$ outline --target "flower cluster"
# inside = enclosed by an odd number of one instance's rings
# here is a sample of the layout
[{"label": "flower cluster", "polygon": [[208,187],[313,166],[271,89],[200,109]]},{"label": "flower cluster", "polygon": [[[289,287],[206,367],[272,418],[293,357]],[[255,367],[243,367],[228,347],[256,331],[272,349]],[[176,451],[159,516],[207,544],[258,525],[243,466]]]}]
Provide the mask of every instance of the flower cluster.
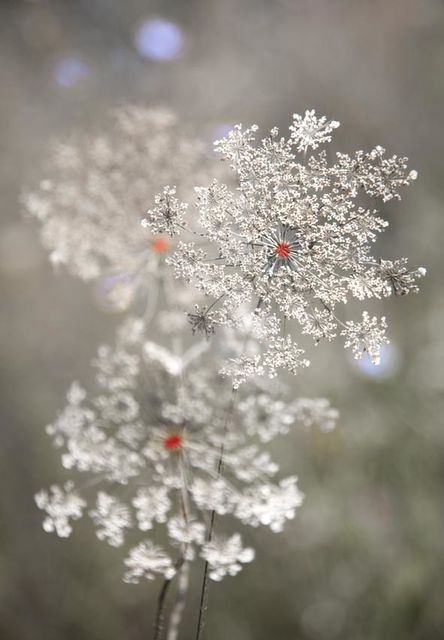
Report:
[{"label": "flower cluster", "polygon": [[[253,560],[254,550],[243,547],[239,532],[219,533],[209,540],[207,534],[211,511],[252,527],[264,525],[277,532],[294,516],[303,499],[295,476],[277,480],[278,467],[261,444],[289,431],[298,423],[306,427],[317,425],[324,430],[332,429],[338,414],[324,399],[298,399],[286,403],[281,386],[246,385],[236,394],[220,378],[214,366],[206,363],[206,341],[179,356],[145,338],[144,323],[139,319],[129,318],[120,326],[114,345],[101,345],[94,361],[96,386],[90,394],[75,382],[68,391],[67,404],[56,420],[47,430],[61,454],[63,466],[69,471],[85,477],[84,484],[70,481],[63,487],[52,487],[51,492],[41,491],[36,498],[37,505],[46,512],[45,529],[67,537],[71,532],[72,522],[85,514],[91,518],[98,538],[117,548],[127,543],[129,550],[125,562],[125,581],[136,582],[142,577],[150,579],[159,574],[171,579],[183,562],[199,555],[208,561],[211,579],[219,580],[226,575],[235,575],[244,563]],[[226,410],[231,401],[232,410],[229,421]],[[224,473],[220,473],[222,448]]]},{"label": "flower cluster", "polygon": [[[425,269],[408,267],[405,259],[390,261],[373,255],[374,241],[389,224],[369,204],[372,198],[386,202],[399,196],[399,189],[416,179],[416,172],[408,170],[406,158],[388,155],[380,145],[368,152],[359,151],[352,155],[337,153],[334,163],[329,162],[325,150],[313,152],[323,143],[329,142],[338,122],[316,117],[315,111],[307,111],[304,116],[294,115],[289,138],[280,137],[277,128],[256,144],[257,125],[245,129],[239,124],[226,138],[216,142],[216,150],[230,165],[238,187],[234,189],[216,179],[207,187],[196,187],[199,228],[190,224],[190,235],[199,239],[178,242],[176,250],[167,260],[174,268],[177,276],[193,283],[211,301],[188,316],[194,331],[202,330],[209,336],[218,325],[237,329],[247,322],[263,345],[263,351],[253,356],[241,354],[224,369],[238,384],[252,375],[268,374],[273,378],[281,367],[293,373],[310,364],[295,338],[296,331],[311,336],[317,344],[322,339],[331,340],[340,334],[357,359],[367,352],[376,364],[384,341],[385,320],[370,319],[365,310],[361,322],[342,320],[338,308],[354,298],[360,301],[417,291],[416,280],[425,274]],[[165,199],[171,188],[167,188],[153,209],[148,211],[145,224],[169,234],[184,232],[186,206],[177,200],[168,203]]]},{"label": "flower cluster", "polygon": [[[89,391],[74,381],[68,392],[66,405],[48,429],[70,479],[36,495],[36,505],[45,513],[43,528],[64,538],[71,534],[75,521],[88,516],[100,541],[125,550],[123,580],[132,583],[161,576],[168,581],[179,573],[177,608],[186,590],[188,563],[200,557],[207,563],[200,607],[203,612],[207,576],[216,581],[237,573],[254,558],[254,549],[244,545],[239,528],[264,526],[279,533],[304,501],[295,474],[283,478],[267,447],[275,437],[289,437],[295,426],[331,431],[339,415],[324,398],[289,398],[285,388],[274,379],[282,368],[294,374],[310,364],[296,334],[308,335],[317,343],[340,335],[356,359],[366,353],[377,364],[388,323],[363,309],[360,321],[341,317],[341,307],[353,299],[360,302],[418,291],[417,281],[426,269],[409,267],[405,259],[382,259],[372,249],[388,222],[373,208],[372,199],[388,202],[417,177],[403,157],[387,156],[382,146],[350,155],[338,153],[331,162],[320,146],[330,142],[338,123],[307,110],[303,116],[294,114],[288,137],[281,137],[276,127],[262,140],[256,141],[257,127],[236,126],[215,148],[225,162],[216,172],[203,145],[185,133],[170,112],[126,106],[114,112],[110,129],[54,146],[48,177],[22,197],[27,211],[41,222],[41,236],[54,264],[62,264],[81,279],[99,281],[111,306],[134,314],[119,325],[114,343],[100,346],[94,360],[95,380]],[[206,337],[185,348],[184,327],[188,321],[192,333]],[[149,202],[154,203],[141,222],[141,213]],[[170,619],[181,620],[176,607]],[[193,215],[192,196],[199,215]],[[152,338],[161,331],[161,343]]]},{"label": "flower cluster", "polygon": [[139,225],[147,204],[163,185],[174,180],[183,197],[190,193],[195,178],[209,179],[208,167],[213,166],[205,144],[183,131],[173,114],[167,111],[136,106],[125,106],[114,111],[100,132],[74,136],[68,141],[54,143],[49,163],[45,169],[46,175],[37,188],[29,189],[22,197],[24,209],[41,223],[41,239],[55,265],[65,265],[72,274],[86,280],[103,279],[102,287],[111,306],[120,309],[128,308],[149,280],[152,290],[156,281],[165,276],[164,259],[173,247],[171,238],[156,229],[151,233]]}]

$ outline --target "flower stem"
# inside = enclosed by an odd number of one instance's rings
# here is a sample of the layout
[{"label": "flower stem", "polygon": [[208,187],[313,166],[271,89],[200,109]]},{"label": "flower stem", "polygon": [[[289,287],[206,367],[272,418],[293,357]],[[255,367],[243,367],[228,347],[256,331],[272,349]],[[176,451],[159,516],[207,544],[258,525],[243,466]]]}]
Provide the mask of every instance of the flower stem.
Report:
[{"label": "flower stem", "polygon": [[177,640],[179,631],[179,627],[181,622],[186,600],[189,584],[189,575],[190,571],[189,562],[184,562],[180,570],[175,603],[169,620],[167,635],[167,640]]},{"label": "flower stem", "polygon": [[160,640],[162,633],[164,625],[164,613],[166,596],[170,585],[172,581],[172,578],[164,580],[161,590],[159,594],[157,609],[155,621],[153,640]]},{"label": "flower stem", "polygon": [[[165,578],[162,585],[161,589],[159,593],[156,615],[155,620],[153,640],[160,640],[161,638],[164,627],[164,615],[166,599],[167,594],[170,586],[175,577],[174,575],[172,578]],[[184,563],[184,557],[179,557],[175,565],[176,572],[180,570]]]},{"label": "flower stem", "polygon": [[[203,632],[205,620],[205,615],[208,605],[208,589],[209,567],[208,561],[206,561],[204,571],[201,594],[197,627],[196,640],[201,640]],[[230,419],[232,415],[234,408],[236,393],[237,390],[233,388],[232,391],[230,402],[227,412],[225,421],[221,446],[217,472],[217,476],[220,477],[223,471],[223,462],[226,437]],[[207,537],[207,543],[211,542],[213,536],[215,523],[216,513],[214,508],[211,513],[211,517]]]}]

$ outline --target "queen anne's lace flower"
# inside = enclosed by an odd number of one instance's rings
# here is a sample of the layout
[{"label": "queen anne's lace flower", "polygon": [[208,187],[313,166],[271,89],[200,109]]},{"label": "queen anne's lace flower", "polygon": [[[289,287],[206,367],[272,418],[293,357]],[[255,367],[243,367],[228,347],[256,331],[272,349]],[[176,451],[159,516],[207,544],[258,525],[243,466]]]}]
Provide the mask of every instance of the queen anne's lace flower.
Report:
[{"label": "queen anne's lace flower", "polygon": [[293,123],[290,127],[291,137],[297,146],[297,151],[307,151],[308,148],[317,149],[321,144],[331,141],[331,134],[334,129],[340,126],[339,121],[327,121],[326,117],[317,118],[314,110],[306,110],[304,118],[298,114],[293,114]]},{"label": "queen anne's lace flower", "polygon": [[38,508],[43,510],[47,513],[47,517],[43,520],[43,527],[46,532],[54,532],[61,537],[69,537],[72,531],[70,520],[76,520],[82,517],[83,511],[87,504],[74,489],[74,484],[68,481],[62,488],[55,485],[50,488],[50,492],[45,491],[41,491],[34,497]]},{"label": "queen anne's lace flower", "polygon": [[175,575],[176,571],[169,556],[164,552],[162,548],[154,544],[149,540],[139,543],[136,547],[131,549],[129,556],[125,561],[127,570],[124,576],[125,582],[132,583],[138,583],[141,577],[151,580],[158,575],[163,575],[166,579],[170,579]]},{"label": "queen anne's lace flower", "polygon": [[254,549],[247,547],[243,549],[240,534],[235,534],[227,539],[220,536],[215,537],[212,541],[205,544],[202,550],[202,556],[207,560],[210,570],[210,578],[216,581],[220,581],[227,575],[233,576],[240,572],[242,564],[251,562],[254,558],[255,554]]},{"label": "queen anne's lace flower", "polygon": [[336,408],[332,408],[328,400],[324,398],[299,398],[292,403],[292,410],[297,421],[307,428],[315,426],[319,426],[320,430],[324,432],[330,432],[336,425],[339,414]]},{"label": "queen anne's lace flower", "polygon": [[[85,483],[67,482],[36,494],[36,505],[46,513],[42,528],[65,538],[71,534],[73,521],[89,515],[98,539],[126,550],[124,581],[131,583],[160,576],[169,581],[180,571],[170,629],[177,629],[186,590],[187,564],[198,556],[206,561],[200,613],[204,611],[207,576],[216,581],[237,574],[256,554],[232,527],[246,525],[280,532],[305,500],[295,475],[279,478],[279,467],[263,444],[300,426],[331,431],[339,415],[324,398],[294,398],[287,402],[283,386],[260,377],[276,378],[282,368],[294,374],[310,363],[295,338],[296,330],[317,342],[341,335],[356,359],[366,353],[378,365],[387,323],[363,310],[361,322],[339,318],[338,307],[353,298],[360,301],[418,291],[417,279],[425,275],[424,268],[410,268],[405,259],[387,260],[373,256],[372,245],[388,224],[368,203],[369,197],[389,201],[416,177],[404,157],[387,157],[382,146],[353,156],[337,153],[335,162],[328,163],[326,151],[312,153],[331,138],[339,123],[306,111],[304,116],[294,115],[288,139],[273,128],[268,136],[256,144],[257,125],[244,129],[239,124],[215,148],[235,173],[232,184],[210,179],[205,146],[183,134],[171,114],[132,106],[115,111],[113,131],[55,146],[52,167],[38,189],[24,196],[25,209],[40,221],[42,239],[55,265],[62,264],[83,280],[99,280],[108,303],[122,310],[139,301],[132,309],[141,317],[128,319],[119,327],[114,345],[101,345],[94,360],[96,386],[89,392],[75,381],[68,390],[66,407],[47,429],[69,474],[86,475]],[[174,351],[146,338],[146,325],[155,315],[159,330],[175,335]],[[179,336],[185,322],[206,338],[185,350]],[[189,216],[191,187],[197,183],[210,185],[194,187],[198,216]],[[208,342],[212,335],[224,363],[222,369]],[[159,602],[156,638],[161,630],[163,585]],[[140,224],[141,210],[150,200],[153,204]],[[231,385],[225,385],[219,373],[231,377]],[[195,283],[195,288],[183,288],[183,280]]]},{"label": "queen anne's lace flower", "polygon": [[[372,247],[377,237],[389,224],[367,205],[369,197],[386,201],[399,197],[399,189],[416,179],[416,172],[407,170],[407,159],[397,156],[387,157],[384,149],[379,146],[369,152],[358,151],[354,156],[337,153],[335,162],[329,164],[325,151],[311,153],[323,143],[330,142],[332,132],[340,123],[315,116],[315,111],[307,111],[304,117],[294,115],[290,138],[280,137],[276,128],[256,145],[255,140],[257,125],[246,129],[239,125],[225,138],[216,143],[216,150],[229,163],[235,175],[237,190],[215,179],[209,186],[196,188],[199,227],[195,225],[195,215],[189,232],[198,242],[186,240],[183,217],[174,225],[174,215],[168,216],[168,233],[182,233],[183,240],[177,244],[176,252],[167,258],[177,275],[191,281],[211,302],[188,315],[194,332],[201,330],[209,337],[218,326],[240,328],[247,322],[264,349],[257,353],[238,353],[222,369],[238,386],[252,375],[275,375],[280,367],[295,373],[309,364],[302,349],[295,341],[296,332],[311,335],[316,343],[322,339],[331,340],[340,333],[350,342],[354,325],[341,319],[337,309],[351,298],[362,300],[417,291],[416,280],[425,274],[424,268],[408,268],[405,259],[391,261],[373,257]],[[375,360],[384,333],[372,330],[371,346],[364,349]],[[148,211],[146,224],[157,224],[158,210]],[[174,211],[185,211],[179,202],[174,202]]]},{"label": "queen anne's lace flower", "polygon": [[279,486],[273,486],[269,484],[264,484],[253,488],[254,498],[252,501],[252,495],[247,496],[245,500],[241,500],[237,507],[237,515],[241,521],[245,521],[254,526],[261,524],[268,526],[275,532],[282,531],[285,521],[294,518],[296,510],[303,502],[303,496],[297,488],[297,477],[290,477],[280,482]]},{"label": "queen anne's lace flower", "polygon": [[138,526],[141,531],[146,531],[152,529],[154,522],[163,523],[167,521],[167,515],[171,508],[171,501],[168,495],[168,488],[163,486],[156,486],[152,487],[145,487],[138,490],[136,497],[131,501],[136,511]]},{"label": "queen anne's lace flower", "polygon": [[251,395],[238,403],[238,410],[242,413],[243,421],[248,434],[258,436],[262,442],[268,442],[278,435],[287,435],[295,421],[307,428],[317,426],[322,431],[326,432],[332,430],[335,426],[339,415],[337,409],[333,408],[326,398],[298,398],[291,402],[285,401],[281,398],[273,399],[268,391],[263,393],[259,391],[255,395]]},{"label": "queen anne's lace flower", "polygon": [[172,188],[168,186],[164,188],[163,193],[155,197],[155,207],[149,213],[149,217],[142,220],[142,226],[150,229],[153,233],[160,234],[166,233],[172,237],[179,226],[183,223],[187,205],[182,203],[175,197],[176,191],[175,187]]},{"label": "queen anne's lace flower", "polygon": [[[290,403],[284,403],[282,386],[275,384],[267,388],[252,384],[239,391],[239,397],[232,407],[231,421],[233,428],[226,429],[230,390],[202,356],[202,345],[195,345],[182,356],[171,354],[166,348],[146,340],[140,319],[128,319],[118,330],[115,345],[102,345],[94,362],[96,370],[96,390],[88,394],[77,382],[68,390],[68,404],[48,430],[61,452],[64,467],[89,474],[82,497],[68,484],[65,491],[53,486],[51,498],[43,491],[37,497],[38,506],[47,512],[44,528],[66,536],[72,531],[68,520],[79,518],[88,501],[88,513],[96,528],[97,537],[116,547],[125,543],[128,531],[136,545],[128,551],[125,580],[135,582],[141,577],[152,578],[158,573],[171,578],[181,562],[200,555],[209,561],[211,576],[215,579],[234,574],[253,557],[252,550],[242,548],[239,535],[208,540],[206,521],[212,511],[251,526],[265,525],[273,531],[281,531],[286,520],[292,519],[303,498],[294,477],[277,481],[278,466],[258,443],[286,433],[297,423],[306,424],[332,422],[336,415],[326,402],[320,411],[319,401],[314,402],[311,417],[309,400],[302,399]],[[168,544],[156,545],[161,528]],[[219,474],[222,445],[224,475]],[[144,536],[137,542],[137,533]]]},{"label": "queen anne's lace flower", "polygon": [[96,508],[89,513],[97,529],[97,537],[101,540],[105,540],[112,546],[118,547],[122,545],[124,540],[124,530],[132,527],[131,515],[128,507],[117,498],[102,491],[98,491]]},{"label": "queen anne's lace flower", "polygon": [[368,354],[373,364],[377,365],[380,361],[380,352],[382,344],[389,344],[389,340],[385,337],[385,329],[388,327],[384,316],[379,321],[375,316],[371,318],[367,312],[363,312],[361,324],[349,320],[346,324],[346,328],[340,333],[346,337],[345,348],[351,347],[354,359],[360,359],[364,353]]},{"label": "queen anne's lace flower", "polygon": [[406,295],[411,291],[418,292],[418,287],[416,282],[416,278],[425,276],[426,270],[421,267],[415,270],[407,268],[407,259],[402,259],[393,261],[381,259],[378,267],[381,277],[384,281],[386,289],[385,295],[390,295],[391,290],[397,295]]},{"label": "queen anne's lace flower", "polygon": [[170,518],[168,522],[168,531],[169,537],[173,544],[185,547],[187,554],[187,559],[193,559],[194,555],[192,547],[193,543],[199,546],[202,546],[204,542],[206,534],[206,527],[202,522],[194,521],[188,517],[187,521],[182,515]]},{"label": "queen anne's lace flower", "polygon": [[[164,266],[165,257],[173,248],[167,223],[150,226],[150,230],[142,228],[140,224],[147,202],[151,201],[162,186],[174,180],[183,198],[190,191],[196,178],[205,179],[214,163],[205,144],[184,132],[174,115],[168,111],[137,106],[126,106],[115,110],[99,132],[73,136],[69,141],[53,143],[49,162],[45,169],[46,176],[37,187],[23,194],[22,199],[25,211],[41,222],[41,237],[44,245],[49,251],[52,264],[65,266],[72,274],[89,281],[100,279],[99,291],[106,303],[119,309],[126,309],[143,290],[145,300],[148,281],[150,301],[157,296],[156,287],[166,276]],[[172,213],[175,189],[166,190],[158,199],[159,208],[163,197],[165,214],[170,203]]]}]

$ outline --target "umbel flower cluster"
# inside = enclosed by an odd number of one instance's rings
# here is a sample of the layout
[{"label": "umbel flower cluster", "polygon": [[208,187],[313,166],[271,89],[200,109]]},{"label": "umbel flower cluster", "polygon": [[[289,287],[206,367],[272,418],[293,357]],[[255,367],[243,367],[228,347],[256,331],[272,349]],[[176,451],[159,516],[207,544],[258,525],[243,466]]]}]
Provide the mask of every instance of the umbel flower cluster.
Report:
[{"label": "umbel flower cluster", "polygon": [[[279,533],[304,501],[295,474],[283,477],[267,446],[276,437],[289,438],[297,426],[331,431],[339,415],[326,399],[291,398],[280,382],[262,377],[276,378],[281,368],[295,373],[310,363],[295,336],[305,333],[317,342],[341,336],[357,359],[365,353],[377,364],[387,324],[364,308],[358,320],[339,317],[346,302],[355,299],[359,302],[417,291],[417,279],[425,274],[424,268],[410,268],[405,259],[391,260],[374,256],[374,242],[388,224],[370,205],[372,199],[390,201],[417,176],[403,157],[388,157],[381,147],[351,156],[337,153],[333,163],[319,146],[329,141],[338,124],[307,110],[304,116],[295,115],[287,139],[274,128],[265,139],[255,142],[257,127],[236,126],[226,139],[216,142],[216,150],[226,162],[214,171],[204,145],[185,133],[172,115],[163,111],[128,106],[114,112],[111,127],[97,136],[75,137],[72,142],[54,145],[52,163],[39,187],[23,196],[26,210],[41,221],[41,237],[53,260],[84,280],[100,280],[113,307],[132,313],[120,323],[113,345],[101,345],[93,362],[96,380],[90,390],[75,382],[68,391],[66,406],[47,430],[59,452],[68,480],[36,494],[36,505],[45,512],[43,529],[67,538],[75,522],[85,516],[91,520],[99,539],[123,550],[124,578],[128,583],[161,576],[164,580],[159,599],[155,638],[160,639],[165,595],[169,582],[177,575],[176,602],[169,620],[168,640],[176,640],[192,559],[205,560],[197,639],[202,638],[207,577],[217,580],[236,573],[254,557],[254,550],[243,542],[240,528],[264,526]],[[141,225],[142,212],[151,201],[152,205]],[[198,215],[188,203],[194,198]]]},{"label": "umbel flower cluster", "polygon": [[49,250],[52,263],[56,266],[63,265],[74,275],[88,281],[100,280],[109,304],[120,309],[127,309],[141,291],[145,293],[148,285],[151,292],[165,276],[164,258],[172,248],[171,239],[165,234],[152,234],[141,227],[140,222],[147,205],[163,185],[174,181],[183,197],[189,197],[196,179],[207,180],[215,174],[207,171],[213,165],[207,145],[184,131],[173,114],[163,109],[152,109],[131,105],[117,109],[111,113],[99,132],[90,134],[74,135],[68,140],[53,143],[49,161],[45,169],[45,177],[36,188],[29,189],[21,196],[25,211],[40,222],[42,243]]},{"label": "umbel flower cluster", "polygon": [[234,188],[216,179],[208,186],[195,188],[198,225],[187,223],[187,205],[175,198],[173,188],[166,187],[142,223],[154,232],[177,236],[188,227],[189,238],[178,243],[176,251],[168,259],[178,276],[190,282],[208,297],[209,303],[188,315],[194,330],[203,330],[208,336],[219,326],[239,328],[248,324],[264,348],[261,354],[239,356],[225,369],[237,385],[253,374],[275,376],[280,367],[295,373],[310,363],[294,336],[299,333],[311,336],[316,343],[341,335],[356,359],[366,353],[375,365],[379,363],[381,346],[386,342],[386,319],[372,316],[365,309],[360,320],[341,319],[341,307],[352,298],[362,301],[417,291],[416,280],[425,274],[424,268],[409,268],[405,259],[390,260],[376,257],[373,248],[376,238],[389,224],[369,204],[373,199],[385,202],[399,197],[399,190],[416,179],[416,172],[408,169],[406,158],[388,155],[380,145],[368,152],[358,151],[353,156],[337,152],[334,162],[329,162],[326,150],[317,151],[320,145],[331,141],[331,135],[340,123],[315,116],[315,111],[306,111],[305,116],[294,115],[289,137],[280,137],[276,127],[266,137],[256,143],[257,125],[246,129],[238,124],[225,139],[216,142],[216,151],[228,162],[238,186]]},{"label": "umbel flower cluster", "polygon": [[[263,445],[276,436],[288,434],[297,424],[329,430],[334,427],[338,413],[323,399],[297,399],[287,403],[279,385],[267,390],[256,385],[245,385],[233,406],[228,427],[227,419],[230,391],[204,356],[205,341],[178,356],[146,338],[143,320],[129,317],[119,328],[115,344],[101,346],[95,359],[96,389],[90,394],[75,382],[68,392],[67,405],[47,430],[60,451],[64,468],[85,478],[79,485],[71,479],[63,486],[53,486],[49,492],[43,490],[36,496],[37,505],[47,513],[43,528],[64,537],[71,534],[72,522],[87,514],[91,518],[98,538],[114,546],[127,548],[125,581],[136,582],[142,577],[151,579],[159,574],[171,579],[184,562],[191,560],[198,554],[209,562],[209,576],[215,580],[235,574],[254,557],[253,549],[243,546],[240,532],[231,530],[225,535],[219,532],[209,541],[206,534],[211,512],[230,517],[241,525],[266,526],[276,532],[281,531],[286,520],[292,519],[303,498],[294,475],[277,481],[278,468]],[[219,469],[222,446],[224,450],[222,476]]]}]

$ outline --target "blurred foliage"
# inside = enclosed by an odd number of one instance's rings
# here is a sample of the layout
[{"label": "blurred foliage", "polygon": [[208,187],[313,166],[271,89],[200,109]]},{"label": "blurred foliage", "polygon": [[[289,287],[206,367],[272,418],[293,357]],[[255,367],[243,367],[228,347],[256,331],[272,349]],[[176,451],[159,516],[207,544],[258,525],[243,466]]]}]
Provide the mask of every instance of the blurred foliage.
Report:
[{"label": "blurred foliage", "polygon": [[[292,382],[298,393],[326,394],[341,409],[341,423],[333,434],[301,432],[276,447],[285,472],[295,469],[307,498],[298,518],[279,537],[257,530],[249,532],[259,550],[257,561],[235,578],[211,587],[207,631],[212,640],[264,640],[270,638],[308,640],[439,640],[444,626],[444,521],[443,336],[444,307],[440,293],[444,271],[442,202],[444,6],[440,0],[275,0],[120,1],[116,0],[8,0],[0,4],[0,177],[1,199],[0,272],[1,481],[0,574],[0,637],[4,640],[104,640],[149,638],[158,584],[127,586],[120,581],[121,565],[115,552],[104,548],[82,524],[68,542],[44,534],[32,497],[36,490],[64,477],[43,429],[61,407],[67,385],[73,378],[88,379],[88,362],[98,343],[111,337],[116,318],[96,308],[88,288],[65,275],[53,276],[34,229],[20,218],[19,191],[44,154],[48,138],[101,119],[106,108],[129,100],[170,106],[210,138],[225,125],[237,122],[286,125],[290,114],[311,107],[343,122],[335,141],[342,150],[382,144],[395,153],[409,156],[420,177],[399,206],[387,205],[393,225],[385,242],[385,253],[409,256],[412,263],[425,264],[430,272],[418,296],[385,304],[398,361],[384,377],[355,367],[339,348],[319,347],[308,375]],[[144,19],[161,16],[182,28],[183,50],[171,60],[146,59],[135,49],[134,34]],[[182,638],[192,638],[196,617],[201,566],[194,573]]]}]

